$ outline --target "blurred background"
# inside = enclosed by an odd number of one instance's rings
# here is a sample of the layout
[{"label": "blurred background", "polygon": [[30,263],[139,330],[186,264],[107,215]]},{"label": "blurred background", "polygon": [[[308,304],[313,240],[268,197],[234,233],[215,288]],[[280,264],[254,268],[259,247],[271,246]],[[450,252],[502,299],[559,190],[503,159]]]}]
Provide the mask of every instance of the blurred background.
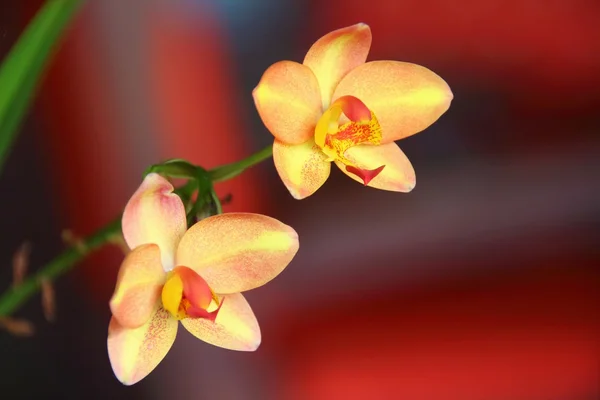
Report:
[{"label": "blurred background", "polygon": [[[463,0],[304,0],[136,1],[106,0],[87,2],[67,32],[0,179],[0,288],[10,287],[12,255],[25,240],[32,244],[31,269],[37,269],[64,249],[60,234],[65,228],[83,237],[115,218],[136,188],[147,165],[172,157],[186,158],[207,168],[238,160],[273,142],[254,109],[251,92],[268,66],[281,59],[300,61],[312,43],[327,32],[359,22],[370,24],[374,38],[369,60],[390,59],[423,64],[447,80],[455,95],[450,110],[426,131],[398,142],[418,172],[417,188],[409,195],[366,189],[336,170],[318,193],[301,202],[294,200],[280,181],[270,160],[218,188],[221,194],[233,193],[233,201],[224,210],[267,213],[294,227],[301,237],[301,250],[289,268],[271,284],[247,294],[263,331],[263,343],[256,353],[235,353],[205,345],[181,329],[172,350],[152,374],[134,387],[124,387],[114,378],[106,352],[108,306],[122,254],[118,247],[105,248],[56,282],[57,319],[46,323],[37,295],[14,315],[34,322],[35,336],[23,339],[0,330],[0,399],[286,399],[591,400],[600,398],[600,234],[600,135],[600,2],[585,0]],[[41,3],[39,0],[0,1],[0,56],[4,56]]]}]

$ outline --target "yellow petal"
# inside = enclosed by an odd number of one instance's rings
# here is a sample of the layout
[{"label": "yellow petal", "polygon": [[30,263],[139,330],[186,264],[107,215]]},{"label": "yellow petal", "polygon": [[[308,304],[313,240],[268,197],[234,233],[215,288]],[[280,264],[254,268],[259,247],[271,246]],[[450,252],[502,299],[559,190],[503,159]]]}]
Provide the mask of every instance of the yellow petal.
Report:
[{"label": "yellow petal", "polygon": [[320,86],[323,109],[328,109],[332,96],[337,85],[348,72],[365,62],[371,45],[372,38],[369,26],[363,23],[359,23],[351,26],[336,30],[325,35],[315,42],[307,53],[303,63],[313,71],[317,78]]},{"label": "yellow petal", "polygon": [[242,294],[238,293],[223,296],[222,300],[222,306],[214,322],[206,319],[198,318],[193,319],[189,318],[181,321],[182,325],[193,335],[202,340],[210,344],[220,347],[232,350],[245,351],[253,351],[257,349],[261,341],[261,332],[257,321],[251,308]]},{"label": "yellow petal", "polygon": [[266,70],[257,86],[253,91],[253,98],[259,114],[267,129],[278,139],[286,143],[293,144],[302,143],[313,136],[315,126],[322,112],[320,91],[317,79],[310,68],[298,63],[290,61],[281,61],[274,64]]},{"label": "yellow petal", "polygon": [[304,143],[299,145],[289,145],[279,141],[275,140],[273,147],[273,157],[275,166],[280,177],[287,188],[295,199],[303,199],[311,195],[325,183],[330,173],[331,166],[326,156],[316,144],[314,140],[311,139]]},{"label": "yellow petal", "polygon": [[113,371],[118,379],[125,385],[133,385],[147,376],[159,364],[169,351],[176,337],[178,322],[166,311],[162,307],[158,307],[146,324],[136,329],[123,328],[114,318],[110,321],[107,343],[109,358]]},{"label": "yellow petal", "polygon": [[110,301],[110,308],[114,317],[118,320],[120,325],[129,328],[135,328],[145,324],[154,310],[156,303],[160,296],[162,286],[166,275],[162,267],[159,247],[153,243],[137,247],[126,256],[119,271],[115,291]]},{"label": "yellow petal", "polygon": [[[350,148],[346,152],[346,157],[358,166],[358,168],[370,170],[385,165],[382,171],[374,178],[369,182],[367,186],[384,190],[402,192],[409,192],[415,187],[415,172],[409,160],[396,143],[388,143],[388,144],[376,146],[370,145],[362,145]],[[358,176],[347,171],[345,166],[342,162],[336,161],[336,165],[347,175],[358,182],[363,183],[363,180]]]},{"label": "yellow petal", "polygon": [[183,237],[177,252],[177,263],[195,270],[208,284],[215,293],[228,294],[241,292],[261,286],[275,277],[287,266],[297,252],[299,246],[297,233],[290,227],[275,219],[263,215],[247,213],[229,213],[210,217],[202,220],[190,228]]},{"label": "yellow petal", "polygon": [[423,130],[433,123],[449,108],[453,95],[449,87],[445,81],[427,68],[415,64],[393,61],[374,61],[359,66],[346,75],[338,85],[333,96],[334,100],[342,96],[349,95],[355,96],[365,103],[376,115],[382,128],[382,143],[388,143],[414,134]]},{"label": "yellow petal", "polygon": [[122,220],[123,235],[128,245],[131,249],[143,244],[156,243],[160,248],[163,267],[167,272],[173,268],[174,254],[177,244],[185,232],[187,227],[185,210],[181,199],[173,192],[174,188],[166,179],[155,173],[147,175],[139,188],[129,201],[125,208]]}]

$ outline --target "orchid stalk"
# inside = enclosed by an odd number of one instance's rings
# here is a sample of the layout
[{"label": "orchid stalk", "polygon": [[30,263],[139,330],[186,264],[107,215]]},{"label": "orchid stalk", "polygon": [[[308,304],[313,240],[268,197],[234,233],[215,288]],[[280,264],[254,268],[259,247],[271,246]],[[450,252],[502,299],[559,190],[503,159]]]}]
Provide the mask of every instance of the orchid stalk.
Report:
[{"label": "orchid stalk", "polygon": [[[12,315],[16,311],[29,299],[39,291],[44,280],[53,280],[66,273],[91,253],[121,238],[121,215],[92,234],[80,240],[51,261],[39,269],[35,274],[31,275],[21,283],[6,290],[0,297],[0,317]],[[271,145],[244,159],[206,171],[205,180],[209,179],[213,182],[222,182],[237,176],[247,169],[264,161],[271,156]],[[174,191],[188,200],[198,189],[196,182],[192,180]],[[209,194],[216,199],[214,191]],[[181,177],[174,173],[172,177]],[[154,166],[156,170],[161,167]]]}]

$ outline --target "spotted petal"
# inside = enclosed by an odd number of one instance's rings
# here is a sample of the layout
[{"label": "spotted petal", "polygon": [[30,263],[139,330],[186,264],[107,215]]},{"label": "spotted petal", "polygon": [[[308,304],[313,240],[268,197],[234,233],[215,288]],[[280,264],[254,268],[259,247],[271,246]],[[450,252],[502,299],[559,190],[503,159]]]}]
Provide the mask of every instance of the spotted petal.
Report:
[{"label": "spotted petal", "polygon": [[275,140],[273,147],[273,157],[275,166],[278,173],[283,182],[291,194],[296,199],[303,199],[311,195],[324,184],[330,174],[331,165],[329,161],[326,161],[326,156],[316,144],[314,140],[311,139],[304,143],[299,145],[289,145],[279,141]]},{"label": "spotted petal", "polygon": [[356,96],[370,109],[374,112],[382,128],[382,143],[388,143],[418,133],[432,124],[449,108],[453,95],[449,87],[445,81],[427,68],[417,65],[403,62],[391,61],[375,61],[360,65],[345,76],[336,88],[333,99],[348,95]]},{"label": "spotted petal", "polygon": [[214,322],[209,320],[200,318],[196,319],[185,319],[181,321],[183,326],[193,335],[202,340],[210,344],[232,350],[245,351],[253,351],[257,349],[261,341],[261,333],[258,323],[250,306],[242,294],[238,293],[224,296],[221,300],[222,306]]},{"label": "spotted petal", "polygon": [[[416,180],[414,170],[411,163],[401,149],[394,143],[388,143],[388,144],[376,146],[370,145],[362,145],[350,148],[345,153],[346,157],[361,169],[368,170],[372,170],[384,165],[384,169],[370,181],[366,186],[384,190],[400,192],[409,192],[414,188]],[[336,165],[347,175],[358,182],[363,183],[362,178],[348,171],[342,162],[336,161]]]},{"label": "spotted petal", "polygon": [[362,22],[351,26],[336,30],[325,35],[315,42],[307,53],[303,63],[313,71],[317,78],[320,86],[323,109],[328,108],[336,86],[348,72],[365,62],[371,45],[372,38],[370,27]]},{"label": "spotted petal", "polygon": [[180,197],[173,193],[174,188],[166,179],[156,173],[152,173],[147,175],[141,185],[129,201],[125,208],[122,220],[123,235],[128,245],[132,249],[142,244],[155,243],[160,247],[163,268],[168,271],[173,268],[174,254],[177,244],[187,229],[185,209]]},{"label": "spotted petal", "polygon": [[147,322],[151,315],[159,298],[166,275],[162,267],[159,247],[155,244],[147,244],[137,247],[125,257],[120,269],[115,290],[110,302],[110,307],[113,315],[123,327],[136,328]]},{"label": "spotted petal", "polygon": [[210,217],[202,220],[190,228],[181,240],[176,257],[178,265],[184,265],[195,270],[208,284],[215,293],[224,294],[238,293],[261,286],[275,277],[287,266],[297,252],[299,246],[297,233],[290,227],[273,218],[257,214],[245,213],[229,213]]},{"label": "spotted petal", "polygon": [[140,381],[153,371],[166,355],[174,342],[176,336],[178,322],[166,311],[160,306],[153,314],[146,324],[136,329],[123,328],[114,317],[111,321],[109,327],[107,344],[109,357],[113,371],[118,379],[125,385],[132,385]]},{"label": "spotted petal", "polygon": [[321,114],[321,99],[319,85],[317,79],[310,68],[298,63],[290,61],[281,61],[274,64],[267,69],[253,92],[253,96],[257,110],[263,122],[267,128],[277,139],[290,144],[301,144],[314,135],[314,128]]}]

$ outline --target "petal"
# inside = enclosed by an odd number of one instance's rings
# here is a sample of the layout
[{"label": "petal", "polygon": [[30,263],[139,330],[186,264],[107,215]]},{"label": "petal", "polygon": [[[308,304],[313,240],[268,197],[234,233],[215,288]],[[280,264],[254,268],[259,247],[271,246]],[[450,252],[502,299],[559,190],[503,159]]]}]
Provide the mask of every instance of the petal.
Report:
[{"label": "petal", "polygon": [[275,166],[280,177],[292,196],[296,199],[303,199],[311,195],[324,184],[330,174],[331,165],[329,161],[326,161],[326,156],[316,144],[312,138],[308,141],[299,145],[288,145],[275,139],[273,147],[273,158]]},{"label": "petal", "polygon": [[235,294],[225,295],[222,300],[222,306],[214,322],[204,319],[185,319],[181,321],[183,326],[193,335],[202,340],[210,344],[220,347],[232,350],[245,351],[253,351],[257,349],[261,341],[261,333],[258,323],[250,306],[242,294],[238,293]]},{"label": "petal", "polygon": [[361,65],[347,74],[337,87],[333,96],[334,99],[347,95],[355,96],[364,102],[368,108],[372,110],[382,127],[383,143],[388,143],[414,134],[423,130],[433,123],[449,108],[453,95],[449,87],[445,81],[427,68],[415,64],[393,61],[375,61]]},{"label": "petal", "polygon": [[154,244],[148,244],[137,247],[126,256],[119,271],[115,291],[109,303],[113,316],[118,320],[120,325],[129,328],[135,328],[145,324],[154,310],[156,302],[159,298],[166,275],[162,267],[159,247]]},{"label": "petal", "polygon": [[252,93],[257,110],[263,122],[269,131],[278,139],[286,143],[293,144],[303,143],[313,135],[315,126],[322,112],[320,91],[317,79],[310,68],[298,63],[290,61],[281,61],[274,64],[266,70],[257,86]]},{"label": "petal", "polygon": [[147,376],[162,360],[171,348],[176,336],[178,322],[166,311],[160,306],[145,325],[135,329],[130,329],[122,327],[115,318],[111,319],[109,327],[107,344],[109,357],[113,371],[118,379],[125,385],[133,385]]},{"label": "petal", "polygon": [[273,218],[258,214],[242,213],[229,213],[210,217],[202,220],[190,228],[183,237],[177,252],[177,263],[193,269],[204,278],[215,293],[226,294],[241,292],[261,286],[275,277],[287,266],[297,252],[299,246],[297,233],[290,227]]},{"label": "petal", "polygon": [[[345,154],[347,158],[357,165],[360,169],[372,170],[384,165],[383,170],[366,185],[378,189],[401,192],[409,192],[415,187],[415,172],[409,160],[396,143],[388,143],[388,144],[376,146],[368,145],[362,145],[350,148]],[[358,182],[363,183],[363,179],[348,171],[343,163],[336,161],[336,165],[347,175]]]},{"label": "petal", "polygon": [[303,63],[311,69],[317,77],[321,92],[321,96],[323,103],[323,110],[328,108],[336,86],[348,72],[365,62],[371,45],[372,38],[370,27],[362,22],[351,26],[336,30],[325,35],[315,42],[307,53]]},{"label": "petal", "polygon": [[180,197],[173,193],[174,188],[166,179],[154,172],[146,176],[142,184],[129,201],[125,208],[122,220],[123,234],[128,246],[132,249],[142,244],[156,243],[160,248],[163,267],[167,272],[173,268],[173,256],[177,245],[187,228],[185,209]]}]

